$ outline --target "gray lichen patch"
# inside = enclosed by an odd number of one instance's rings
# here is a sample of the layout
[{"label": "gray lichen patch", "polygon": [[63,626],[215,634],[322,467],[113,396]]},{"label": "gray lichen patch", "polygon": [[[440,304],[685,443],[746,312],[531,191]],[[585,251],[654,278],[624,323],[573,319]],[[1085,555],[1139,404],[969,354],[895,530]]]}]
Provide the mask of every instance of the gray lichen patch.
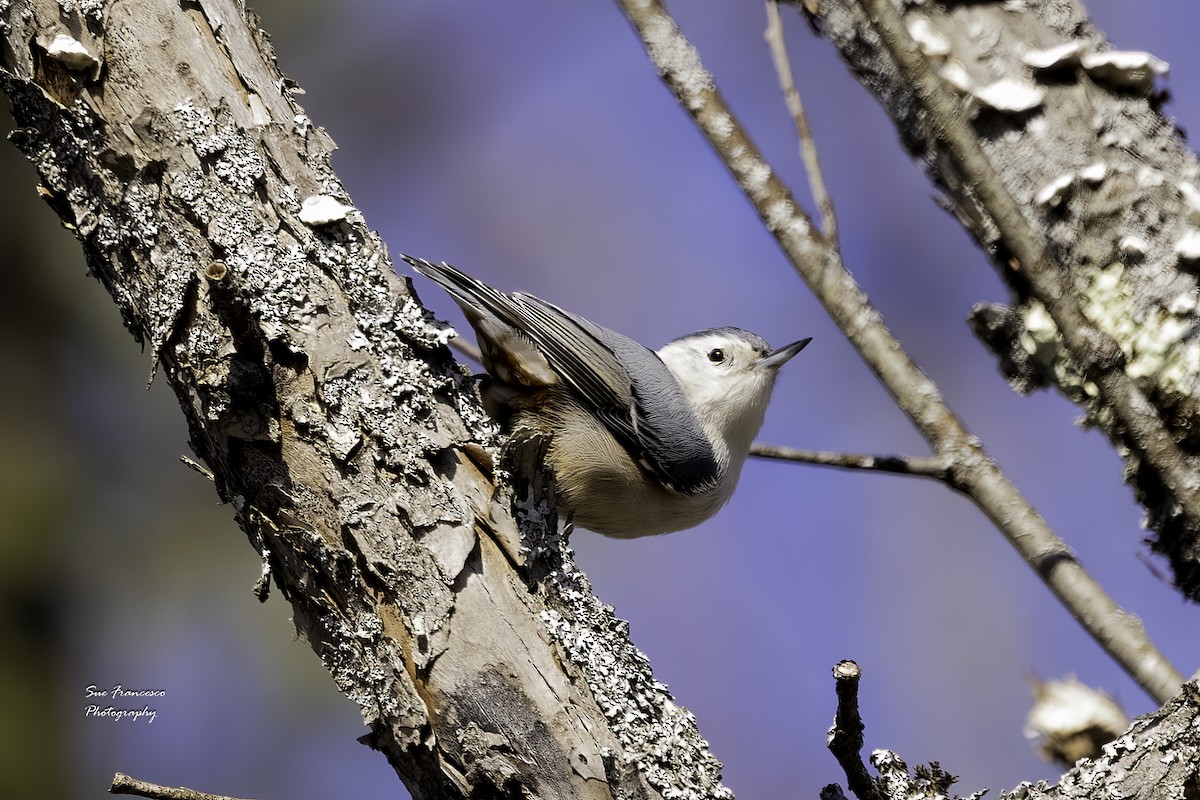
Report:
[{"label": "gray lichen patch", "polygon": [[615,616],[613,607],[600,603],[592,594],[586,578],[567,558],[561,570],[551,575],[547,585],[555,599],[554,606],[564,611],[548,610],[541,615],[548,632],[571,662],[583,671],[592,694],[621,745],[626,764],[634,766],[664,798],[731,800],[734,794],[721,783],[721,765],[709,751],[692,714],[675,703],[665,685],[654,679],[648,660],[628,639],[628,624]]},{"label": "gray lichen patch", "polygon": [[1185,303],[1174,307],[1182,313],[1174,313],[1171,308],[1140,309],[1134,301],[1133,293],[1123,279],[1125,266],[1115,263],[1094,273],[1082,293],[1084,313],[1099,329],[1108,334],[1119,344],[1126,359],[1126,373],[1137,379],[1147,379],[1161,391],[1189,397],[1195,394],[1200,383],[1200,342],[1197,338],[1195,319]]},{"label": "gray lichen patch", "polygon": [[97,22],[102,20],[107,3],[103,0],[58,0],[58,4],[65,16],[77,13]]},{"label": "gray lichen patch", "polygon": [[1067,356],[1065,346],[1057,327],[1046,308],[1039,301],[1030,301],[1021,311],[1022,332],[1019,338],[1020,345],[1043,371],[1053,375],[1055,384],[1076,402],[1087,403],[1099,393],[1095,384],[1085,380]]},{"label": "gray lichen patch", "polygon": [[[1124,356],[1126,373],[1158,393],[1166,393],[1190,401],[1200,388],[1200,340],[1197,336],[1194,293],[1185,293],[1165,307],[1140,308],[1125,277],[1126,267],[1118,262],[1098,271],[1085,281],[1081,292],[1082,310],[1092,324],[1115,341]],[[1053,375],[1056,384],[1069,396],[1086,407],[1097,422],[1108,421],[1108,414],[1096,404],[1098,388],[1084,377],[1066,354],[1060,334],[1045,307],[1035,300],[1022,307],[1023,332],[1019,340],[1021,347],[1044,369]]]}]

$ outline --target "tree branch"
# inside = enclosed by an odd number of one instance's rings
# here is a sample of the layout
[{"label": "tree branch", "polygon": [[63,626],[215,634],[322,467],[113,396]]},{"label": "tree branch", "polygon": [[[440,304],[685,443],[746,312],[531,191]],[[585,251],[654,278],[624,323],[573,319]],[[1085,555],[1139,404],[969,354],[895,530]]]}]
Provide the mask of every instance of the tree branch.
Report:
[{"label": "tree branch", "polygon": [[836,246],[839,239],[837,217],[833,202],[826,186],[820,166],[817,150],[798,90],[795,84],[786,46],[777,0],[765,0],[768,24],[764,37],[768,44],[788,109],[792,115],[800,142],[801,155],[812,194],[822,219],[822,230],[825,238]]},{"label": "tree branch", "polygon": [[756,443],[751,447],[751,454],[757,457],[784,460],[843,469],[877,471],[911,476],[932,478],[945,482],[949,481],[953,464],[943,457],[916,457],[896,455],[871,455],[812,450]]},{"label": "tree branch", "polygon": [[937,389],[901,348],[842,262],[839,252],[822,239],[781,180],[761,155],[719,93],[714,80],[666,10],[655,0],[618,0],[638,32],[655,67],[719,155],[799,273],[839,327],[938,455],[951,461],[950,485],[965,494],[986,514],[1091,636],[1158,702],[1163,702],[1177,690],[1183,678],[1149,640],[1139,621],[1121,609],[1091,577],[943,401]]},{"label": "tree branch", "polygon": [[239,800],[231,797],[211,794],[194,790],[186,787],[167,787],[136,779],[121,773],[116,773],[108,791],[112,794],[121,794],[152,798],[152,800]]},{"label": "tree branch", "polygon": [[828,748],[838,761],[845,773],[850,791],[861,800],[880,800],[879,790],[869,775],[860,755],[864,742],[864,724],[858,707],[858,688],[862,669],[853,661],[845,660],[835,665],[833,672],[836,683],[837,708],[834,725],[830,730],[827,741]]}]

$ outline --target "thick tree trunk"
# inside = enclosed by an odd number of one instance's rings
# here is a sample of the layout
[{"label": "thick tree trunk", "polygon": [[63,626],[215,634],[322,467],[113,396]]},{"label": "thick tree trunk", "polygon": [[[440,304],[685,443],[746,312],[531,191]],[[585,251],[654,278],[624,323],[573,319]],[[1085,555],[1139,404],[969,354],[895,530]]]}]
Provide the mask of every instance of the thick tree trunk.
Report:
[{"label": "thick tree trunk", "polygon": [[1021,3],[905,3],[903,12],[885,0],[822,0],[797,4],[894,120],[904,145],[944,193],[945,202],[991,257],[1014,296],[1010,307],[981,305],[970,314],[974,330],[996,354],[1009,382],[1021,392],[1052,384],[1084,409],[1088,422],[1102,428],[1126,461],[1126,478],[1147,510],[1147,524],[1157,535],[1151,546],[1170,560],[1178,587],[1189,599],[1200,600],[1200,474],[1196,470],[1200,403],[1200,333],[1197,329],[1197,268],[1200,264],[1200,167],[1169,120],[1158,112],[1163,98],[1154,81],[1165,65],[1145,53],[1112,53],[1079,4],[1062,0],[1031,0]]},{"label": "thick tree trunk", "polygon": [[628,639],[626,626],[592,596],[585,578],[559,559],[550,507],[529,499],[525,531],[543,531],[536,543],[523,538],[505,501],[494,501],[489,454],[475,442],[493,442],[476,401],[405,282],[395,277],[386,250],[352,207],[328,164],[333,142],[296,105],[255,20],[235,0],[62,5],[44,0],[0,4],[3,50],[0,74],[20,129],[13,139],[40,170],[43,196],[81,241],[92,271],[110,291],[133,335],[147,346],[181,401],[194,447],[294,610],[295,623],[371,728],[369,743],[384,753],[416,797],[726,797],[718,769],[690,714],[676,705]]}]

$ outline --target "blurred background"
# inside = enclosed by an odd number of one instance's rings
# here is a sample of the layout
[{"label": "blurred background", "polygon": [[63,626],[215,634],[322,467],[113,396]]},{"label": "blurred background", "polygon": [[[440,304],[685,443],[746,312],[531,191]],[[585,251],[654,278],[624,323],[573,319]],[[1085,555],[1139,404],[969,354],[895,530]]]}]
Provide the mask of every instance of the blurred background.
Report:
[{"label": "blurred background", "polygon": [[[87,277],[77,244],[35,195],[36,174],[13,147],[0,146],[0,229],[8,286],[0,295],[0,503],[0,797],[101,797],[116,770],[156,782],[245,797],[406,796],[386,761],[354,740],[365,731],[354,704],[339,695],[311,650],[293,637],[288,605],[275,594],[262,606],[250,594],[260,565],[207,481],[178,462],[188,438],[175,398],[162,380],[145,389],[151,358],[130,340],[101,285]],[[615,4],[523,0],[508,3],[254,0],[285,71],[307,90],[300,103],[341,145],[334,164],[356,204],[393,249],[453,263],[503,289],[528,290],[655,347],[680,333],[727,323],[753,329],[777,344],[812,335],[814,343],[783,371],[761,439],[771,443],[838,450],[924,454],[923,444],[792,272],[736,187],[658,79]],[[1089,639],[975,508],[938,485],[918,480],[753,460],[730,507],[698,529],[650,540],[612,541],[581,531],[572,543],[599,596],[613,605],[676,698],[695,713],[740,798],[815,797],[822,784],[845,781],[823,743],[835,706],[830,668],[842,657],[860,661],[868,748],[894,747],[912,764],[936,758],[967,793],[1060,774],[1037,759],[1022,733],[1030,673],[1049,678],[1071,672],[1115,695],[1132,715],[1157,707]],[[973,302],[1006,298],[991,269],[901,152],[888,120],[795,14],[784,13],[790,51],[841,221],[845,259],[906,347],[1083,562],[1186,675],[1200,666],[1197,614],[1143,561],[1139,509],[1120,480],[1121,463],[1098,434],[1075,426],[1077,411],[1057,395],[1014,396],[962,320]],[[693,0],[673,4],[681,24],[758,143],[801,195],[805,190],[793,132],[762,37],[766,17],[760,4]],[[1170,112],[1184,128],[1200,128],[1200,57],[1193,35],[1200,13],[1189,1],[1088,0],[1094,19],[1118,48],[1150,50],[1172,66]],[[154,723],[86,717],[86,687],[110,688],[159,689]],[[441,317],[462,324],[445,294],[418,278],[419,294]]]}]

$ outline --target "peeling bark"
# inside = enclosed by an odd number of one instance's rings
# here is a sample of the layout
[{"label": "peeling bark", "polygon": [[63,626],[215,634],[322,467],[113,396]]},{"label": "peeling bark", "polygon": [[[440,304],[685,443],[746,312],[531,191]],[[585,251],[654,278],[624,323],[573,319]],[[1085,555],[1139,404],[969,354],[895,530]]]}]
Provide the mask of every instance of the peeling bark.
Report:
[{"label": "peeling bark", "polygon": [[[968,119],[975,140],[1002,186],[981,187],[977,176],[965,174],[946,134],[948,120],[884,43],[885,25],[860,2],[824,0],[803,5],[811,24],[837,47],[844,61],[893,118],[904,146],[943,192],[943,201],[989,254],[1013,295],[1009,307],[979,305],[969,316],[975,332],[996,355],[1003,373],[1018,392],[1053,385],[1084,410],[1087,422],[1102,429],[1126,461],[1125,477],[1147,510],[1146,525],[1156,533],[1150,547],[1168,558],[1180,591],[1200,602],[1200,515],[1196,514],[1200,347],[1196,315],[1200,258],[1200,166],[1160,107],[1164,99],[1153,81],[1163,65],[1145,53],[1113,54],[1078,3],[1050,0],[1017,3],[903,3],[901,38],[908,39],[934,80],[934,92],[950,99],[956,116]],[[1043,259],[1017,259],[995,208],[981,198],[983,187],[1009,194],[1045,248]],[[1065,332],[1047,310],[1056,304],[1082,314],[1083,324]],[[1162,426],[1171,441],[1166,454],[1148,444],[1140,422]],[[1107,379],[1115,377],[1125,388],[1109,391]]]},{"label": "peeling bark", "polygon": [[233,0],[121,3],[0,2],[0,78],[20,128],[12,138],[40,171],[41,193],[83,245],[90,271],[108,288],[134,338],[143,343],[180,400],[194,449],[212,471],[218,489],[294,609],[295,624],[371,728],[366,743],[383,752],[416,798],[503,797],[587,798],[730,797],[691,715],[676,705],[628,638],[627,627],[596,599],[555,538],[555,517],[540,483],[518,504],[523,520],[514,520],[507,493],[496,491],[489,450],[497,441],[471,387],[452,361],[441,337],[330,169],[331,140],[298,107],[256,20]]}]

